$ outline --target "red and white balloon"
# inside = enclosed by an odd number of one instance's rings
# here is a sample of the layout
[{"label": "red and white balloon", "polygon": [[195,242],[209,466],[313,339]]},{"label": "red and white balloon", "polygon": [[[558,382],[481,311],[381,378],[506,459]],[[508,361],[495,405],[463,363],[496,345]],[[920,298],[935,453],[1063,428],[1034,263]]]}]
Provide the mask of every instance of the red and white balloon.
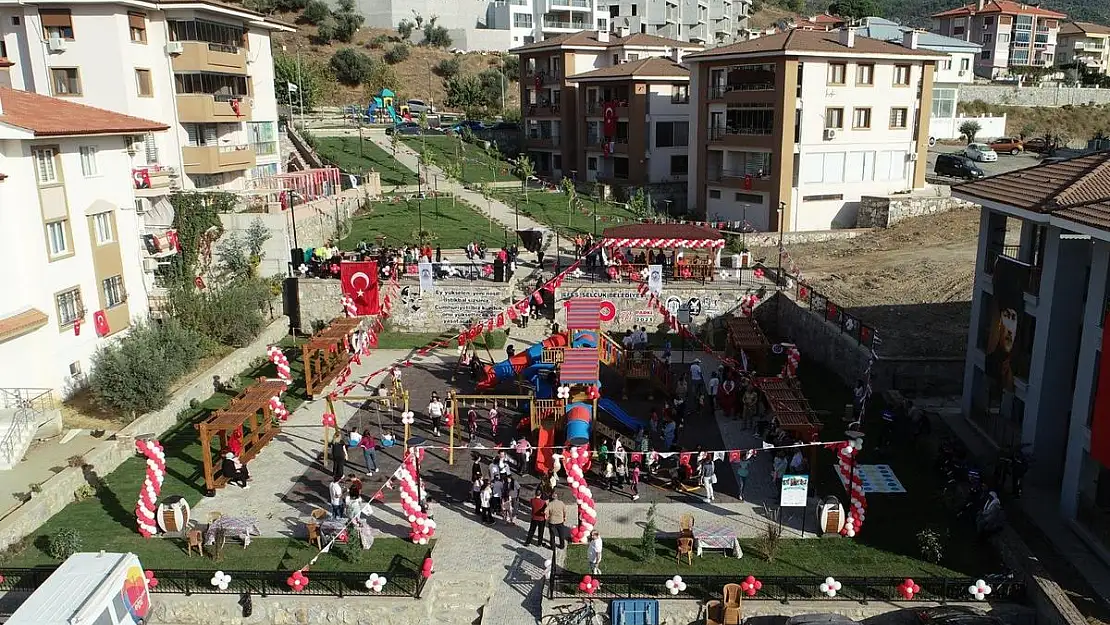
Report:
[{"label": "red and white balloon", "polygon": [[987,596],[992,592],[991,586],[981,579],[978,579],[973,585],[969,586],[968,591],[976,600],[985,600]]},{"label": "red and white balloon", "polygon": [[156,503],[164,480],[166,463],[164,450],[160,442],[152,440],[137,440],[135,444],[138,451],[146,457],[146,476],[136,506],[137,523],[140,534],[147,538],[155,535],[158,530],[156,518]]}]

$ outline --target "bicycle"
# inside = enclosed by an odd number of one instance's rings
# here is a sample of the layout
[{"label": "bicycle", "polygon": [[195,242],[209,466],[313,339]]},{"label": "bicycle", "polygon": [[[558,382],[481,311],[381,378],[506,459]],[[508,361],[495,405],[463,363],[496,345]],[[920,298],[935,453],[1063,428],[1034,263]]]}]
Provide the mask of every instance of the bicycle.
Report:
[{"label": "bicycle", "polygon": [[588,599],[583,599],[581,606],[573,609],[569,606],[565,606],[563,612],[548,615],[541,620],[542,625],[604,625],[606,620],[603,614],[597,612],[594,606],[594,600]]}]

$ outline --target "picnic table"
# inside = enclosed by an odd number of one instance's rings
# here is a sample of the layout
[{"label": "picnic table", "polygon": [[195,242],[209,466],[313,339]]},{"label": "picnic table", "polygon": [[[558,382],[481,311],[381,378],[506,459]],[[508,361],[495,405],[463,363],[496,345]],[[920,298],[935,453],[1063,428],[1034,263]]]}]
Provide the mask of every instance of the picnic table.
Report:
[{"label": "picnic table", "polygon": [[696,556],[702,557],[704,548],[730,550],[736,558],[743,558],[743,553],[735,530],[721,526],[706,525],[693,528]]},{"label": "picnic table", "polygon": [[[364,549],[369,549],[374,541],[373,531],[367,522],[361,519],[353,524],[348,525],[348,519],[344,518],[336,518],[332,517],[321,520],[319,524],[321,535],[328,541],[335,538],[341,538],[340,542],[346,542],[350,539],[352,531],[357,531]],[[341,534],[346,531],[346,540],[342,540]]]},{"label": "picnic table", "polygon": [[251,517],[231,517],[225,516],[217,519],[210,524],[206,532],[205,544],[209,546],[214,544],[218,530],[222,530],[229,536],[235,536],[242,539],[245,547],[249,545],[251,535],[260,536],[261,532],[258,527],[257,520]]}]

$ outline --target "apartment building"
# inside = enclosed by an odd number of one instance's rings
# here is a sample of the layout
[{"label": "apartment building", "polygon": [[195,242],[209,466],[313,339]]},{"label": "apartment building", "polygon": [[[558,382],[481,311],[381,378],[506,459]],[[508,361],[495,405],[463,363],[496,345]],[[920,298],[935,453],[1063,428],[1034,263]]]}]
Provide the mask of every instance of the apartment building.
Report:
[{"label": "apartment building", "polygon": [[1057,65],[1064,65],[1074,63],[1080,64],[1097,73],[1106,74],[1110,71],[1110,27],[1086,22],[1067,22],[1059,29],[1057,48]]},{"label": "apartment building", "polygon": [[1036,6],[1007,0],[979,0],[975,3],[933,15],[934,32],[950,37],[981,44],[982,48],[974,68],[976,75],[992,79],[1012,76],[1011,68],[1015,66],[1051,67],[1056,64],[1057,39],[1065,14]]},{"label": "apartment building", "polygon": [[858,36],[853,27],[834,32],[794,30],[687,55],[685,59],[691,71],[691,127],[689,205],[695,215],[713,221],[745,219],[759,230],[820,230],[853,225],[861,195],[880,195],[924,187],[932,92],[936,64],[947,56],[919,48],[919,32],[907,32],[901,44]]},{"label": "apartment building", "polygon": [[89,359],[106,338],[125,332],[135,319],[146,318],[148,306],[141,259],[139,218],[133,208],[135,200],[132,179],[131,137],[165,135],[169,125],[75,103],[72,99],[57,98],[0,87],[0,207],[0,242],[15,265],[0,276],[0,339],[0,379],[3,387],[48,389],[63,393],[78,383],[89,369]]},{"label": "apartment building", "polygon": [[[652,58],[663,60],[681,58],[681,51],[703,50],[700,45],[622,30],[617,33],[599,30],[579,32],[515,48],[511,52],[520,55],[522,76],[520,86],[526,149],[534,162],[539,176],[552,180],[570,177],[582,181],[589,176],[587,153],[600,154],[604,147],[600,142],[586,146],[588,123],[602,121],[601,101],[616,102],[614,109],[618,126],[625,129],[621,136],[630,137],[629,122],[644,124],[648,111],[648,86],[672,99],[672,85],[683,83],[678,67],[663,69],[661,64],[643,65],[636,62]],[[617,179],[616,151],[624,152],[627,161],[628,143],[617,145],[614,137],[612,163],[595,162],[594,177]],[[675,109],[656,103],[656,115],[672,117],[688,103],[678,102]],[[590,75],[594,70],[613,70],[614,75]],[[644,72],[667,71],[666,75],[654,76]],[[632,162],[630,170],[637,170],[642,164]],[[590,91],[579,94],[588,82]],[[637,64],[632,68],[621,68],[626,64]],[[647,149],[644,142],[639,150]]]},{"label": "apartment building", "polygon": [[611,26],[604,0],[499,0],[490,4],[487,11],[487,23],[490,28],[509,30],[512,47],[544,41],[585,30],[609,30]]},{"label": "apartment building", "polygon": [[747,27],[747,19],[751,12],[751,0],[613,0],[608,3],[608,15],[614,28],[625,27],[631,31],[673,39],[710,45],[734,42],[740,32]]},{"label": "apartment building", "polygon": [[11,0],[0,0],[0,40],[7,67],[0,70],[0,84],[168,124],[173,132],[135,138],[133,164],[138,169],[171,172],[178,187],[240,189],[248,178],[276,173],[280,168],[277,138],[277,115],[270,33],[276,30],[292,31],[290,27],[248,10],[205,1],[159,2],[128,0],[78,3],[46,0],[32,4]]},{"label": "apartment building", "polygon": [[1026,499],[1036,506],[1035,513],[1058,514],[1063,526],[1094,543],[1106,540],[1110,519],[1110,369],[1100,359],[1110,351],[1110,236],[1110,152],[1101,152],[1012,172],[952,187],[953,195],[982,206],[962,398],[964,415],[1000,447],[1024,445],[1035,458],[1034,470],[1026,476]]}]

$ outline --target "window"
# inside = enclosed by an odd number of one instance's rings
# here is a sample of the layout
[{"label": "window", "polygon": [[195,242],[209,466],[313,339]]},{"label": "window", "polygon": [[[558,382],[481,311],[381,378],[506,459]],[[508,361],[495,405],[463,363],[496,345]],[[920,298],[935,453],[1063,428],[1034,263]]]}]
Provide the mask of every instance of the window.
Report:
[{"label": "window", "polygon": [[203,73],[175,73],[174,77],[176,88],[178,94],[202,94],[213,95],[219,101],[226,101],[232,98],[240,98],[249,95],[247,83],[247,77],[227,74]]},{"label": "window", "polygon": [[631,62],[638,61],[639,59],[639,54],[628,53],[627,56],[626,62]]},{"label": "window", "polygon": [[136,69],[135,74],[137,93],[138,97],[152,97],[153,95],[152,78],[150,69]]},{"label": "window", "polygon": [[249,141],[258,156],[271,156],[277,154],[278,149],[277,144],[277,138],[273,122],[251,122],[247,125]]},{"label": "window", "polygon": [[945,58],[941,63],[940,70],[951,70],[953,65],[951,58]]},{"label": "window", "polygon": [[987,61],[992,59],[992,51],[988,50],[983,50],[981,53],[981,60]]},{"label": "window", "polygon": [[533,24],[533,16],[529,13],[513,13],[514,27],[523,28],[532,28]]},{"label": "window", "polygon": [[655,147],[659,148],[670,147],[687,147],[689,143],[688,138],[688,122],[656,122]]},{"label": "window", "polygon": [[828,201],[843,200],[844,198],[843,194],[824,194],[822,195],[811,195],[803,196],[802,201],[805,202]]},{"label": "window", "polygon": [[70,40],[74,39],[71,14],[69,9],[40,9],[39,13],[42,24],[43,31],[45,39],[58,38]]},{"label": "window", "polygon": [[94,227],[97,245],[102,245],[113,242],[112,214],[110,211],[93,215]]},{"label": "window", "polygon": [[844,182],[851,183],[868,181],[872,180],[874,168],[874,151],[848,152],[845,162]]},{"label": "window", "polygon": [[855,108],[853,112],[853,129],[870,129],[871,125],[871,108]]},{"label": "window", "polygon": [[598,161],[597,157],[587,157],[587,169],[590,171],[596,171],[598,167]]},{"label": "window", "polygon": [[748,193],[736,192],[734,195],[734,200],[738,202],[756,204],[763,204],[763,198],[761,195]]},{"label": "window", "polygon": [[708,193],[710,199],[721,199],[721,191],[716,189],[710,189]]},{"label": "window", "polygon": [[841,85],[845,84],[846,70],[846,64],[840,63],[829,63],[828,68],[827,83],[831,85]]},{"label": "window", "polygon": [[54,95],[59,97],[72,96],[81,96],[82,92],[78,68],[50,68],[51,80],[54,91]]},{"label": "window", "polygon": [[620,179],[627,179],[629,175],[629,160],[626,158],[613,158],[613,177]]},{"label": "window", "polygon": [[953,36],[961,36],[965,34],[966,30],[964,26],[954,26],[952,31]]},{"label": "window", "polygon": [[825,124],[825,128],[839,129],[843,128],[844,108],[826,108]]},{"label": "window", "polygon": [[1010,41],[1010,33],[998,33],[998,44],[1008,44]]},{"label": "window", "polygon": [[908,108],[891,108],[890,115],[889,125],[891,129],[904,129],[908,127]]},{"label": "window", "polygon": [[983,18],[983,26],[986,27],[991,26],[994,24],[994,20],[993,16],[987,16]]},{"label": "window", "polygon": [[688,156],[684,154],[679,155],[671,155],[670,160],[670,174],[675,176],[686,175],[688,174]]},{"label": "window", "polygon": [[136,13],[128,12],[130,38],[131,42],[144,44],[147,43],[146,28],[146,16],[141,13]]},{"label": "window", "polygon": [[79,378],[82,374],[82,370],[81,365],[79,361],[75,361],[70,363],[68,368],[70,376],[75,378]]},{"label": "window", "polygon": [[56,307],[60,326],[64,327],[72,325],[76,320],[83,317],[85,312],[83,306],[79,287],[75,287],[71,289],[60,293],[55,296],[56,300]]},{"label": "window", "polygon": [[607,24],[607,20],[603,18],[599,18],[597,21],[597,31],[607,31],[608,29]]},{"label": "window", "polygon": [[111,308],[120,305],[126,301],[126,295],[121,274],[102,280],[102,288],[104,293],[106,308]]},{"label": "window", "polygon": [[967,71],[970,67],[970,59],[966,58],[962,58],[960,61],[960,71]]},{"label": "window", "polygon": [[991,44],[993,41],[993,34],[989,33],[984,33],[982,37],[982,43],[986,45],[987,44]]},{"label": "window", "polygon": [[54,163],[55,152],[53,148],[40,148],[33,151],[36,169],[36,176],[39,184],[52,184],[58,182]]},{"label": "window", "polygon": [[672,85],[672,103],[677,104],[684,104],[689,102],[689,85]]},{"label": "window", "polygon": [[83,176],[88,177],[98,176],[97,157],[97,148],[94,146],[82,146],[79,148],[81,167]]},{"label": "window", "polygon": [[46,231],[48,242],[48,253],[51,258],[65,255],[69,253],[68,240],[67,234],[68,228],[68,220],[63,219],[46,224]]},{"label": "window", "polygon": [[896,65],[894,68],[894,85],[907,86],[910,84],[910,66],[906,65]]},{"label": "window", "polygon": [[187,145],[192,146],[216,145],[218,141],[218,128],[217,124],[211,123],[184,123],[183,125],[187,133]]},{"label": "window", "polygon": [[211,50],[215,45],[216,49],[236,53],[240,47],[245,47],[246,38],[245,29],[240,26],[234,26],[201,20],[169,20],[170,40],[175,41],[196,41],[209,43]]},{"label": "window", "polygon": [[[764,104],[754,104],[750,106],[730,106],[726,111],[726,117],[727,133],[732,134],[760,136],[771,135],[775,128],[774,109],[768,107]],[[713,138],[721,138],[717,136]]]},{"label": "window", "polygon": [[861,64],[857,66],[857,72],[856,83],[860,85],[873,85],[874,71],[874,64]]}]

